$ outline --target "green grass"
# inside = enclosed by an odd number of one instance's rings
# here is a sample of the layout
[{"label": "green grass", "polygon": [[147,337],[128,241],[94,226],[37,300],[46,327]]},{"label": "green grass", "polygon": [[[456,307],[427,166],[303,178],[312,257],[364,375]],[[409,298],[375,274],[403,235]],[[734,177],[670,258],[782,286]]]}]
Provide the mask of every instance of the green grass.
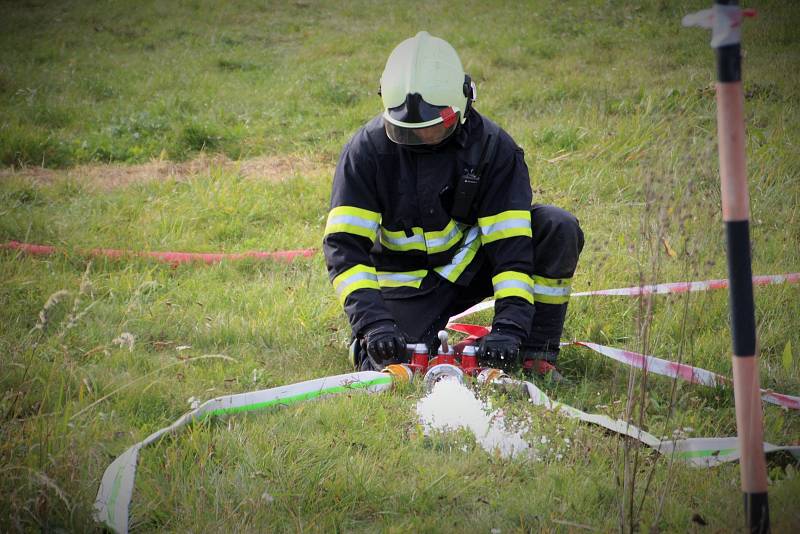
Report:
[{"label": "green grass", "polygon": [[[116,455],[187,411],[189,397],[203,399],[346,372],[347,324],[318,256],[288,264],[251,261],[175,268],[142,260],[94,260],[89,268],[76,249],[93,247],[228,252],[320,247],[335,156],[352,132],[381,109],[376,91],[384,60],[396,43],[422,29],[451,40],[479,86],[478,109],[498,121],[524,148],[537,200],[568,208],[579,217],[588,239],[574,283],[575,290],[726,276],[717,169],[713,55],[707,32],[680,28],[680,16],[707,4],[587,2],[577,4],[469,2],[456,9],[446,3],[269,3],[4,3],[0,32],[0,156],[4,165],[66,167],[88,162],[144,162],[155,158],[186,159],[205,151],[240,159],[263,154],[317,161],[312,170],[287,171],[284,181],[261,180],[221,165],[188,177],[161,179],[114,188],[92,187],[76,169],[44,184],[10,172],[0,177],[0,243],[11,239],[58,245],[67,252],[43,259],[0,251],[0,530],[92,530],[91,508],[102,472]],[[131,521],[141,530],[392,531],[570,531],[572,522],[605,531],[617,529],[622,498],[623,442],[615,436],[503,398],[507,410],[531,424],[530,438],[551,437],[540,461],[504,460],[487,455],[465,435],[423,437],[412,413],[420,389],[412,387],[386,395],[345,397],[258,415],[235,416],[194,425],[142,452]],[[754,273],[764,274],[799,271],[800,141],[798,11],[785,3],[763,2],[744,28],[746,106]],[[731,375],[726,291],[644,301],[606,297],[573,300],[564,337],[636,349]],[[737,529],[743,524],[737,465],[706,471],[674,465],[642,450],[635,491],[638,530],[686,531],[698,513],[715,532]],[[661,437],[688,426],[693,437],[735,434],[732,391],[676,384],[664,378],[649,377],[647,398],[634,398],[635,413],[644,405],[646,429]],[[755,289],[763,385],[788,394],[800,392],[800,287],[787,285]],[[580,408],[621,418],[625,408],[629,370],[582,349],[568,348],[560,356],[567,384],[540,383],[550,396]],[[770,465],[770,506],[776,531],[792,531],[799,525],[797,466]],[[799,414],[765,404],[765,438],[777,445],[800,442]],[[48,310],[46,324],[35,329],[46,300],[61,289],[70,292]],[[112,342],[125,331],[135,336],[132,350]],[[233,359],[189,360],[216,353]]]}]

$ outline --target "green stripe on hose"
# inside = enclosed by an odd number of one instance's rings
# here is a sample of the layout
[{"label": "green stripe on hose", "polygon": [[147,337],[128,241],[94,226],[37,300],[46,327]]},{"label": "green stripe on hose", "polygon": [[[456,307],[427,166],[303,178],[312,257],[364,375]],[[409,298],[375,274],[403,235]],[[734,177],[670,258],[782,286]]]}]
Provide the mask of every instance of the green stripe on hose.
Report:
[{"label": "green stripe on hose", "polygon": [[113,523],[115,520],[115,504],[118,497],[120,488],[123,471],[125,466],[123,464],[118,470],[114,480],[110,497],[108,501],[109,518]]},{"label": "green stripe on hose", "polygon": [[680,458],[693,458],[708,457],[726,455],[736,452],[738,450],[735,448],[728,449],[714,449],[710,450],[690,451],[684,451],[676,453],[676,456]]},{"label": "green stripe on hose", "polygon": [[388,384],[392,382],[391,376],[387,375],[388,376],[375,379],[369,381],[357,382],[347,386],[338,386],[330,388],[312,391],[292,396],[237,407],[225,408],[214,410],[202,415],[201,418],[249,411],[253,411],[277,405],[289,405],[323,396],[329,394],[345,392],[349,390],[360,389],[364,389],[374,385]]}]

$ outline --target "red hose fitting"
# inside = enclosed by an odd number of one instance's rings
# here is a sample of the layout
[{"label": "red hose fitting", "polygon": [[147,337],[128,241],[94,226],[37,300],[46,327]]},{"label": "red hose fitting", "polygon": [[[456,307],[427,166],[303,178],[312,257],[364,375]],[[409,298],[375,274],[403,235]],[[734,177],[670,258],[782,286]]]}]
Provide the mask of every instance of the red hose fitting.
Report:
[{"label": "red hose fitting", "polygon": [[429,355],[427,346],[423,343],[419,343],[414,346],[409,365],[415,373],[424,373],[427,369],[429,365]]}]

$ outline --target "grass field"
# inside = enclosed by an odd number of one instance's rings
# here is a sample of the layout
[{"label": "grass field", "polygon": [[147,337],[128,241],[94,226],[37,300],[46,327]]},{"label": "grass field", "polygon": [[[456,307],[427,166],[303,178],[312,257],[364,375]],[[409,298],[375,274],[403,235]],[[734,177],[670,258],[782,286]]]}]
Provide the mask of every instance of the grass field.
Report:
[{"label": "grass field", "polygon": [[[496,2],[346,2],[195,2],[17,2],[0,4],[0,190],[0,242],[15,240],[57,245],[66,252],[45,258],[0,251],[0,531],[89,531],[97,528],[90,514],[102,471],[118,453],[188,411],[189,401],[347,372],[348,324],[329,284],[321,255],[287,264],[251,261],[174,267],[141,259],[87,261],[77,249],[94,247],[195,251],[278,250],[320,246],[333,169],[339,149],[359,126],[381,110],[377,88],[384,61],[395,44],[423,29],[450,40],[478,85],[478,109],[501,124],[525,150],[537,201],[557,204],[577,214],[588,239],[573,287],[578,291],[636,284],[726,277],[717,162],[713,56],[707,31],[680,28],[682,15],[709,6],[703,2]],[[626,458],[622,439],[514,401],[496,400],[531,426],[529,438],[550,437],[538,461],[494,458],[463,435],[423,436],[412,410],[422,391],[413,386],[382,396],[349,396],[275,412],[203,422],[143,450],[130,522],[140,531],[575,531],[584,529],[638,531],[737,530],[743,523],[737,464],[697,471],[640,449],[634,484],[624,481]],[[800,10],[788,2],[755,2],[760,15],[744,25],[746,111],[754,273],[768,274],[800,271]],[[564,337],[635,349],[731,375],[726,291],[647,299],[593,298],[572,301]],[[584,410],[622,417],[628,407],[654,435],[725,436],[736,433],[732,393],[649,376],[645,396],[626,368],[571,347],[560,357],[567,384],[539,383],[550,396]],[[787,393],[800,393],[800,286],[782,285],[756,289],[762,385]],[[770,505],[775,532],[796,531],[800,523],[798,466],[771,464]],[[765,439],[776,444],[800,443],[800,415],[765,404]]]}]

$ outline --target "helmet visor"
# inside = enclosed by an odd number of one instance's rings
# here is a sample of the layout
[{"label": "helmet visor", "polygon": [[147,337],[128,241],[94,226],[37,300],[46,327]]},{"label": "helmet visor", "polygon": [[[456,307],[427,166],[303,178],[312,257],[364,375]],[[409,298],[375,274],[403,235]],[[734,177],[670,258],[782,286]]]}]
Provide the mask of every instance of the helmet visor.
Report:
[{"label": "helmet visor", "polygon": [[402,145],[435,145],[440,143],[449,137],[455,130],[460,120],[452,121],[450,125],[446,126],[444,120],[430,126],[415,128],[406,127],[397,125],[384,118],[384,128],[389,139],[395,143]]},{"label": "helmet visor", "polygon": [[387,117],[394,123],[428,123],[427,125],[440,118],[441,114],[448,106],[430,104],[418,93],[407,94],[403,103],[396,107],[386,108],[385,112]]},{"label": "helmet visor", "polygon": [[425,101],[419,93],[407,94],[404,101],[401,105],[386,109],[384,113],[384,123],[386,134],[393,142],[403,145],[436,145],[446,139],[456,128],[460,121],[460,110],[451,106],[433,105]]}]

